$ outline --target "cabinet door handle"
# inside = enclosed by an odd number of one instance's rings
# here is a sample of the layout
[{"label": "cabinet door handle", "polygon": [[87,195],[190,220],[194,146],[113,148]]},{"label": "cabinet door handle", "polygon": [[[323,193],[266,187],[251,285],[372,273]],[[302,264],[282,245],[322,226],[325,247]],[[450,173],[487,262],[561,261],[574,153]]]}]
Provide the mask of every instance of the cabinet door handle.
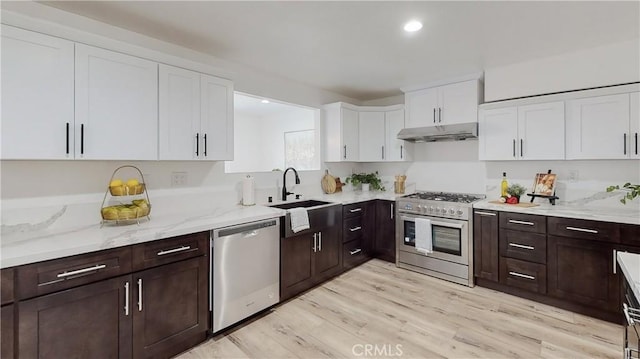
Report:
[{"label": "cabinet door handle", "polygon": [[623,143],[624,155],[628,154],[627,153],[627,135],[625,132],[623,138],[624,138]]},{"label": "cabinet door handle", "polygon": [[384,146],[382,146],[381,149],[382,158],[384,161],[385,155]]},{"label": "cabinet door handle", "polygon": [[354,255],[361,252],[363,250],[359,248],[360,249],[358,249],[351,251],[350,250],[350,255]]},{"label": "cabinet door handle", "polygon": [[434,108],[433,111],[433,123],[436,123],[436,108]]},{"label": "cabinet door handle", "polygon": [[124,289],[125,287],[125,299],[124,312],[125,316],[128,316],[129,314],[129,284],[128,280],[125,284]]},{"label": "cabinet door handle", "polygon": [[158,256],[166,255],[168,254],[185,251],[191,249],[191,247],[189,246],[183,246],[181,247],[169,250],[163,250],[158,252],[157,255]]},{"label": "cabinet door handle", "polygon": [[517,140],[513,139],[513,156],[515,159],[516,155],[516,141]]},{"label": "cabinet door handle", "polygon": [[322,251],[322,232],[318,232],[318,251]]},{"label": "cabinet door handle", "polygon": [[106,268],[106,265],[102,264],[98,265],[96,265],[92,267],[85,268],[71,271],[66,271],[57,275],[57,278],[64,278],[75,275],[90,272],[95,271]]},{"label": "cabinet door handle", "polygon": [[[403,159],[403,145],[401,145],[400,148],[400,158]],[[637,153],[637,133],[636,135],[636,155]]]},{"label": "cabinet door handle", "polygon": [[80,154],[83,155],[84,153],[84,124],[81,124],[80,144]]},{"label": "cabinet door handle", "polygon": [[441,108],[438,108],[438,123],[441,123],[441,115],[442,111]]},{"label": "cabinet door handle", "polygon": [[391,203],[390,208],[390,218],[393,219],[394,217],[394,205],[395,204]]},{"label": "cabinet door handle", "polygon": [[360,208],[354,208],[356,209],[351,209],[350,212],[353,213],[362,211],[362,209]]},{"label": "cabinet door handle", "polygon": [[206,158],[207,156],[207,134],[205,133],[203,137],[204,141],[204,151],[203,153]]},{"label": "cabinet door handle", "polygon": [[532,222],[516,220],[508,220],[509,223],[517,224],[528,225],[533,226],[535,224]]},{"label": "cabinet door handle", "polygon": [[70,125],[68,121],[66,124],[66,152],[67,156],[69,154],[70,146],[70,137],[69,139],[70,131]]},{"label": "cabinet door handle", "polygon": [[141,312],[143,307],[143,287],[142,280],[141,278],[137,280],[138,288],[138,308],[139,312]]},{"label": "cabinet door handle", "polygon": [[536,278],[533,276],[520,273],[511,271],[510,270],[509,275],[510,275],[514,276],[531,280],[535,280]]},{"label": "cabinet door handle", "polygon": [[523,157],[523,139],[520,139],[520,157]]},{"label": "cabinet door handle", "polygon": [[314,253],[317,252],[317,233],[314,233],[313,235],[314,241],[313,246],[312,248]]},{"label": "cabinet door handle", "polygon": [[636,132],[634,136],[635,136],[635,154],[638,155],[638,133]]},{"label": "cabinet door handle", "polygon": [[356,227],[355,227],[348,229],[352,232],[354,232],[362,229],[362,227],[358,226]]},{"label": "cabinet door handle", "polygon": [[509,243],[509,246],[518,248],[530,250],[534,250],[536,248],[533,246],[523,245],[515,243]]},{"label": "cabinet door handle", "polygon": [[199,155],[199,133],[196,133],[196,151],[195,153],[197,158]]},{"label": "cabinet door handle", "polygon": [[496,216],[496,213],[487,212],[477,211],[475,213],[482,216]]},{"label": "cabinet door handle", "polygon": [[617,274],[617,250],[614,249],[613,252],[613,274]]},{"label": "cabinet door handle", "polygon": [[596,230],[588,229],[576,227],[566,226],[567,231],[568,230],[582,232],[597,234],[599,232]]}]

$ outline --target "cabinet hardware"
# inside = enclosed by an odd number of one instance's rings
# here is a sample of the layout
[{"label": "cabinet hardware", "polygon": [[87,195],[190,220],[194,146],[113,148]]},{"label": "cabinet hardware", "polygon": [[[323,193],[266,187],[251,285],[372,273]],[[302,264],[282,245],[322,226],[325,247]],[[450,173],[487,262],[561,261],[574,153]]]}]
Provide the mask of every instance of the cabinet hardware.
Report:
[{"label": "cabinet hardware", "polygon": [[634,136],[635,136],[635,154],[638,155],[638,133],[636,132]]},{"label": "cabinet hardware", "polygon": [[137,280],[138,288],[138,309],[140,313],[142,311],[143,303],[143,295],[142,284],[142,280],[141,278]]},{"label": "cabinet hardware", "polygon": [[344,145],[344,159],[348,158],[347,157],[347,147],[348,146]]},{"label": "cabinet hardware", "polygon": [[381,151],[382,155],[382,159],[386,158],[385,157],[384,146],[380,147],[382,148],[382,153]]},{"label": "cabinet hardware", "polygon": [[361,208],[357,208],[355,209],[351,209],[350,212],[353,213],[362,211],[362,210]]},{"label": "cabinet hardware", "polygon": [[322,251],[322,232],[318,232],[318,251]]},{"label": "cabinet hardware", "polygon": [[532,226],[535,224],[532,222],[516,220],[510,220],[507,222],[515,224],[529,225]]},{"label": "cabinet hardware", "polygon": [[433,112],[433,123],[436,123],[436,110],[434,107]]},{"label": "cabinet hardware", "polygon": [[80,154],[83,155],[84,153],[84,124],[81,124],[80,144]]},{"label": "cabinet hardware", "polygon": [[510,271],[509,274],[510,275],[514,276],[531,280],[535,280],[536,278],[533,276],[528,275],[516,272]]},{"label": "cabinet hardware", "polygon": [[354,255],[361,252],[363,250],[361,249],[357,249],[353,251],[350,251],[350,255]]},{"label": "cabinet hardware", "polygon": [[496,216],[496,213],[486,212],[478,211],[474,212],[479,215],[488,216]]},{"label": "cabinet hardware", "polygon": [[438,123],[441,123],[441,108],[438,108]]},{"label": "cabinet hardware", "polygon": [[617,274],[617,250],[614,249],[613,252],[613,274]]},{"label": "cabinet hardware", "polygon": [[520,139],[520,157],[523,157],[523,139]]},{"label": "cabinet hardware", "polygon": [[184,251],[191,249],[191,247],[189,246],[182,246],[182,247],[169,250],[163,250],[158,252],[156,256],[160,256],[173,253]]},{"label": "cabinet hardware", "polygon": [[124,310],[125,316],[128,316],[129,314],[129,284],[128,280],[125,284],[124,289],[125,287],[125,303]]},{"label": "cabinet hardware", "polygon": [[624,155],[628,154],[627,153],[627,134],[625,133],[623,137],[624,137],[623,146],[624,151]]},{"label": "cabinet hardware", "polygon": [[204,137],[204,151],[203,153],[206,158],[207,156],[207,135],[205,132],[203,139]]},{"label": "cabinet hardware", "polygon": [[69,135],[70,125],[68,121],[66,124],[66,154],[69,154],[70,142]]},{"label": "cabinet hardware", "polygon": [[516,141],[517,140],[513,139],[513,156],[515,159],[516,155]]},{"label": "cabinet hardware", "polygon": [[394,219],[394,205],[392,202],[390,205],[390,219]]},{"label": "cabinet hardware", "polygon": [[362,229],[362,227],[358,226],[356,227],[355,227],[348,229],[352,232],[354,232]]},{"label": "cabinet hardware", "polygon": [[[400,158],[403,159],[403,145],[401,145],[400,148]],[[637,153],[637,133],[636,135],[636,155]]]},{"label": "cabinet hardware", "polygon": [[95,271],[105,268],[106,268],[106,265],[102,264],[100,265],[96,265],[92,267],[85,268],[71,271],[68,272],[66,271],[57,275],[57,278],[63,278],[71,276],[88,272]]},{"label": "cabinet hardware", "polygon": [[509,246],[518,248],[530,250],[534,250],[536,248],[533,246],[523,245],[515,243],[509,243]]},{"label": "cabinet hardware", "polygon": [[196,133],[196,151],[195,153],[197,158],[199,155],[199,133]]},{"label": "cabinet hardware", "polygon": [[588,229],[576,227],[566,226],[566,229],[569,230],[581,232],[583,232],[596,234],[599,232],[596,230]]},{"label": "cabinet hardware", "polygon": [[313,234],[314,242],[313,246],[312,248],[314,253],[317,252],[317,233],[315,233]]}]

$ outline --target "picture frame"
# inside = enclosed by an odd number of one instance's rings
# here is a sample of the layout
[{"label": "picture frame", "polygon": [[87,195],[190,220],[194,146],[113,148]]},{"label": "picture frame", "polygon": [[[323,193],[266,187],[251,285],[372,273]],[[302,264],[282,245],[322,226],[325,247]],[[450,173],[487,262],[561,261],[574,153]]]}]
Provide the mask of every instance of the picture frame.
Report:
[{"label": "picture frame", "polygon": [[536,195],[549,196],[553,196],[555,192],[556,178],[557,178],[556,174],[550,173],[538,173],[535,177],[532,193]]}]

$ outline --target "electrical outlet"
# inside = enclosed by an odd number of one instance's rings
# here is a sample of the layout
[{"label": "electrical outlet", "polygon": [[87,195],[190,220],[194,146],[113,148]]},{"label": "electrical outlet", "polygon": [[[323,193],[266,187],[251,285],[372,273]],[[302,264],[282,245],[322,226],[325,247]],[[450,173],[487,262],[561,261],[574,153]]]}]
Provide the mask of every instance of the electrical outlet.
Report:
[{"label": "electrical outlet", "polygon": [[172,187],[176,187],[187,186],[188,176],[187,172],[172,172],[171,177],[171,185]]},{"label": "electrical outlet", "polygon": [[569,173],[569,182],[577,182],[579,177],[579,173],[578,170],[570,170]]}]

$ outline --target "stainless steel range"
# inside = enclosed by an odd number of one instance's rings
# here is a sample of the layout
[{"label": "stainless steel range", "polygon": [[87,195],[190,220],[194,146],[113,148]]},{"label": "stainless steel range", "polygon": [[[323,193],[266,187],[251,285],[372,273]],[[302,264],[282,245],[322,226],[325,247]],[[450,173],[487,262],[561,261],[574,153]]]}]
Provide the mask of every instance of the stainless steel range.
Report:
[{"label": "stainless steel range", "polygon": [[[484,199],[485,195],[435,192],[425,192],[422,191],[396,199],[397,214],[396,233],[396,250],[397,266],[472,287],[473,283],[473,245],[472,206],[474,202]],[[425,233],[424,229],[416,231],[416,225],[416,221],[421,228],[425,228],[430,241],[431,251],[426,251],[422,248],[416,248],[416,232],[422,237]],[[421,244],[425,240],[421,238],[417,241]]]}]

